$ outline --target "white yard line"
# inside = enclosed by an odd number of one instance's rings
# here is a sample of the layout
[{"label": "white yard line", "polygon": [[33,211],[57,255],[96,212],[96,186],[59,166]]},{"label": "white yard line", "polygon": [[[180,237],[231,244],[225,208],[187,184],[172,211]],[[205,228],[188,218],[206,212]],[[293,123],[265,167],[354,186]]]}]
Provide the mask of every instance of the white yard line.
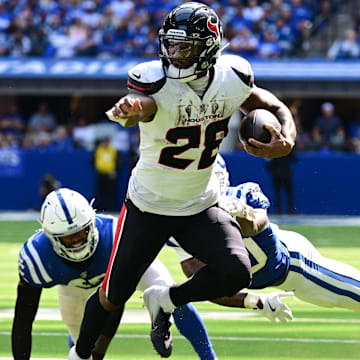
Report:
[{"label": "white yard line", "polygon": [[[354,339],[334,339],[294,338],[288,338],[266,337],[230,337],[214,336],[210,336],[211,340],[220,341],[237,341],[262,342],[266,341],[275,342],[287,342],[310,343],[330,343],[353,344],[360,344],[360,340]],[[114,338],[131,339],[148,339],[150,335],[140,334],[117,334]],[[65,337],[69,334],[65,333],[33,332],[33,336],[63,337]],[[9,336],[11,335],[11,332],[0,332],[0,335]],[[187,340],[182,336],[173,336],[173,338],[181,340]],[[0,360],[5,358],[0,358]]]},{"label": "white yard line", "polygon": [[[205,319],[237,320],[250,317],[257,317],[260,315],[254,311],[243,311],[235,312],[223,311],[225,312],[217,311],[200,311],[201,316]],[[150,323],[150,318],[148,313],[146,310],[126,309],[122,319],[122,323]],[[60,312],[58,308],[39,308],[36,317],[37,320],[56,320],[61,321],[61,317]],[[14,316],[14,309],[4,309],[0,311],[0,318],[12,319]]]},{"label": "white yard line", "polygon": [[[255,311],[240,311],[236,312],[230,311],[198,311],[203,319],[216,320],[230,320],[237,321],[242,319],[246,319],[246,321],[256,321],[265,322],[270,321]],[[122,323],[149,323],[150,319],[146,310],[126,309],[122,319]],[[340,319],[318,318],[295,318],[292,322],[311,323],[335,323],[333,324],[351,323],[360,324],[360,319]],[[61,316],[58,308],[39,308],[36,318],[38,320],[44,320],[61,321]],[[0,319],[12,319],[14,315],[14,309],[4,309],[0,311]]]}]

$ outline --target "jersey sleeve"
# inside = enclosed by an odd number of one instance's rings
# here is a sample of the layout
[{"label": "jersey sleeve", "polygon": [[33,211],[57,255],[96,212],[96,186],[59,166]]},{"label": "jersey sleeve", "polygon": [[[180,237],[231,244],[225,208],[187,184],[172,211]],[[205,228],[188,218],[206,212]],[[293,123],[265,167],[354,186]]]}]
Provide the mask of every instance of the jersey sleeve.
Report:
[{"label": "jersey sleeve", "polygon": [[270,207],[270,202],[269,200],[262,191],[260,187],[257,183],[249,182],[238,185],[237,187],[233,187],[228,189],[227,196],[232,196],[244,200],[246,204],[254,208],[266,209]]},{"label": "jersey sleeve", "polygon": [[44,255],[39,248],[34,245],[33,241],[37,234],[34,235],[34,236],[27,240],[21,249],[19,254],[18,263],[18,270],[20,275],[22,279],[32,286],[37,287],[42,287],[47,288],[56,285],[46,269],[46,258],[44,258]]},{"label": "jersey sleeve", "polygon": [[252,67],[248,61],[241,57],[236,55],[225,55],[226,61],[230,67],[231,69],[236,75],[247,87],[252,88],[254,85],[254,75]]},{"label": "jersey sleeve", "polygon": [[136,92],[141,93],[145,95],[151,95],[157,93],[164,85],[166,81],[166,77],[165,75],[160,61],[152,61],[139,64],[134,67],[128,71],[128,90],[131,92]]},{"label": "jersey sleeve", "polygon": [[118,220],[117,218],[111,215],[100,214],[96,214],[96,226],[101,236],[100,237],[102,242],[104,242],[109,243],[111,247],[114,243],[117,230]]}]

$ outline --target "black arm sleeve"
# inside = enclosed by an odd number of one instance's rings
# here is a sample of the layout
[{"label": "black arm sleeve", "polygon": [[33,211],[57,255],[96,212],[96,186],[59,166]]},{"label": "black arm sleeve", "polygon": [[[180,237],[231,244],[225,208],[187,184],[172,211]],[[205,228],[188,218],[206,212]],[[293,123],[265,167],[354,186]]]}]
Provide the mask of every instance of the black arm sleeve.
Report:
[{"label": "black arm sleeve", "polygon": [[12,351],[14,360],[29,360],[30,358],[32,338],[31,331],[32,333],[32,324],[36,315],[41,294],[42,288],[33,287],[26,283],[24,280],[20,279],[17,289],[17,298],[15,308],[15,312],[12,330]]}]

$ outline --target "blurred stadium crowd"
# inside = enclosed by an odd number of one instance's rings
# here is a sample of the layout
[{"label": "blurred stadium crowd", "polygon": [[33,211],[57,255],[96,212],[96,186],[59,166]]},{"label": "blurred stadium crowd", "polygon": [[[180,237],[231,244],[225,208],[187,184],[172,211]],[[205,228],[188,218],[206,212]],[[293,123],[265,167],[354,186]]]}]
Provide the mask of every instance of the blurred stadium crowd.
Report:
[{"label": "blurred stadium crowd", "polygon": [[[50,111],[46,102],[39,102],[38,110],[26,118],[20,113],[17,104],[12,104],[7,112],[0,115],[0,148],[17,149],[35,149],[45,152],[71,152],[77,149],[82,149],[90,151],[94,150],[98,142],[106,138],[110,139],[113,146],[120,152],[133,154],[137,152],[139,140],[137,127],[131,128],[124,128],[117,124],[103,119],[89,123],[85,116],[80,116],[74,121],[60,121],[55,114]],[[336,108],[332,102],[324,102],[321,106],[317,117],[311,121],[309,129],[303,130],[300,111],[295,101],[290,107],[295,118],[298,130],[297,145],[297,150],[327,153],[342,151],[348,151],[360,154],[360,117],[355,117],[352,121],[346,122],[336,114]],[[239,114],[235,114],[229,125],[230,133],[224,143],[223,151],[244,151],[237,136],[239,124]]]},{"label": "blurred stadium crowd", "polygon": [[[102,58],[121,57],[125,58],[144,57],[152,58],[158,55],[157,31],[167,13],[182,1],[176,0],[7,0],[0,0],[0,56],[13,58],[36,56],[47,58],[98,57]],[[299,49],[305,50],[313,23],[318,18],[326,19],[336,9],[338,2],[334,0],[315,1],[311,0],[201,0],[216,10],[224,25],[224,45],[229,44],[226,50],[249,58],[273,58],[294,57]],[[38,109],[31,114],[22,112],[16,102],[8,106],[6,112],[0,113],[0,148],[19,148],[58,152],[70,152],[76,149],[94,150],[99,140],[109,137],[117,150],[130,153],[136,151],[138,143],[138,129],[125,129],[104,119],[89,122],[86,116],[78,116],[74,122],[61,118],[57,112],[53,113],[46,102],[38,102]],[[310,119],[301,113],[296,101],[291,106],[298,127],[297,150],[320,152],[349,151],[360,154],[360,114],[354,114],[352,118],[343,119],[333,102],[325,100],[317,110],[317,115]],[[358,35],[360,31],[360,15],[358,19],[354,18],[354,28],[347,29],[344,39],[338,39],[329,47],[327,57],[334,59],[360,58],[360,48]],[[238,118],[230,122],[231,141],[224,144],[224,151],[242,151],[242,146],[237,137],[239,123]]]},{"label": "blurred stadium crowd", "polygon": [[[77,56],[116,57],[157,57],[157,31],[164,17],[170,10],[184,1],[176,0],[85,0],[0,0],[0,55],[12,57],[35,56],[65,58]],[[202,0],[214,9],[223,21],[225,42],[230,42],[228,50],[246,57],[271,58],[279,58],[293,55],[307,41],[314,18],[321,16],[325,19],[335,8],[335,0],[314,1],[310,0]]]},{"label": "blurred stadium crowd", "polygon": [[0,148],[17,149],[35,149],[44,152],[71,152],[78,149],[93,151],[98,143],[104,139],[110,139],[117,150],[126,153],[130,153],[137,150],[138,144],[138,128],[124,128],[117,124],[107,120],[89,124],[87,118],[81,116],[74,122],[61,123],[55,114],[50,111],[46,102],[40,102],[38,105],[38,110],[32,114],[27,118],[20,113],[16,104],[9,105],[9,111],[0,115]]}]

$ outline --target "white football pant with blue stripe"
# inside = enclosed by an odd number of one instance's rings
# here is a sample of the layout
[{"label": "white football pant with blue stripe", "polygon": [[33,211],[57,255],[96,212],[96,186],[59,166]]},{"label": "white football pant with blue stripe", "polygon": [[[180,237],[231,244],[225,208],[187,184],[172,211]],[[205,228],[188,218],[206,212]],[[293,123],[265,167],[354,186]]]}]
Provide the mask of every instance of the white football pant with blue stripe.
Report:
[{"label": "white football pant with blue stripe", "polygon": [[[62,319],[65,323],[72,338],[75,344],[78,337],[87,298],[97,289],[86,289],[80,288],[70,285],[58,285],[58,294],[60,311]],[[138,290],[143,292],[145,289],[152,285],[170,286],[174,284],[174,280],[165,266],[156,258],[143,275],[137,287]]]},{"label": "white football pant with blue stripe", "polygon": [[280,239],[287,247],[290,254],[290,267],[285,281],[278,287],[286,291],[294,291],[295,296],[301,300],[317,305],[325,307],[340,307],[356,311],[360,311],[360,271],[349,265],[323,257],[311,243],[303,236],[295,232],[282,230],[278,230],[278,235]]}]

